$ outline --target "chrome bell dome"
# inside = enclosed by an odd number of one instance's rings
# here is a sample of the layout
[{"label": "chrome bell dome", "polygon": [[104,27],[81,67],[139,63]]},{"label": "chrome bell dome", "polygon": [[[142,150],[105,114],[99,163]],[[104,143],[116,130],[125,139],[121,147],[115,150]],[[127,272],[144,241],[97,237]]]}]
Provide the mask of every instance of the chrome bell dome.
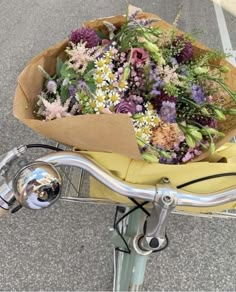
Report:
[{"label": "chrome bell dome", "polygon": [[51,164],[45,162],[37,161],[28,165],[20,170],[16,175],[13,181],[13,189],[15,193],[16,200],[23,206],[30,209],[42,209],[50,206],[57,201],[60,195],[61,187],[62,184],[60,175],[56,168]]}]

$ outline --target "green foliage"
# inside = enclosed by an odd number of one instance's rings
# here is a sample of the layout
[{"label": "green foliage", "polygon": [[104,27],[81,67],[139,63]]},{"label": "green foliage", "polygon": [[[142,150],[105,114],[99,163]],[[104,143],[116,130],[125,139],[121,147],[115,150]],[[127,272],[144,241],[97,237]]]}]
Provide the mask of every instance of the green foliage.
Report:
[{"label": "green foliage", "polygon": [[59,77],[61,77],[61,72],[63,64],[64,64],[62,60],[58,57],[57,56],[56,70],[56,75]]},{"label": "green foliage", "polygon": [[116,35],[114,39],[115,40],[117,41],[121,48],[121,51],[124,51],[133,47],[145,48],[144,47],[145,41],[141,41],[141,39],[145,39],[148,41],[154,42],[153,39],[154,38],[158,39],[161,35],[161,31],[160,28],[156,27],[148,27],[141,25],[137,22],[136,21],[136,25],[128,25],[128,22],[122,26],[120,30]]},{"label": "green foliage", "polygon": [[91,108],[92,107],[88,105],[88,103],[91,99],[91,97],[87,95],[85,91],[81,90],[79,90],[76,95],[75,97],[77,101],[78,101],[81,106],[81,113],[84,114],[93,114],[94,112],[95,111]]},{"label": "green foliage", "polygon": [[167,83],[166,85],[165,83],[164,90],[169,96],[178,96],[179,90],[173,83]]},{"label": "green foliage", "polygon": [[94,94],[96,90],[96,84],[94,80],[95,79],[90,78],[92,79],[89,79],[86,83],[88,86],[92,94],[93,93]]},{"label": "green foliage", "polygon": [[66,79],[66,78],[70,79],[68,80],[75,79],[77,76],[76,72],[71,68],[70,69],[69,65],[65,62],[61,67],[60,73],[61,77]]},{"label": "green foliage", "polygon": [[101,40],[103,39],[107,39],[109,37],[107,35],[100,30],[95,30],[96,33]]},{"label": "green foliage", "polygon": [[62,103],[65,103],[66,101],[69,97],[69,91],[68,86],[61,86],[60,93]]},{"label": "green foliage", "polygon": [[91,74],[90,75],[91,71],[95,68],[95,63],[93,62],[89,62],[83,74],[83,78],[86,80]]}]

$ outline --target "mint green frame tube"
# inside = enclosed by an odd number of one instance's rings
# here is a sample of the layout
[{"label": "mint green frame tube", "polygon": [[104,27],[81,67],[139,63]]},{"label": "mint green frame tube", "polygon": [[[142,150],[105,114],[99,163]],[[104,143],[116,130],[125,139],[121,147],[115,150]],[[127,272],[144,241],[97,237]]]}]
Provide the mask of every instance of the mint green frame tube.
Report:
[{"label": "mint green frame tube", "polygon": [[[141,255],[136,252],[134,248],[130,245],[131,254],[119,252],[117,260],[116,271],[116,276],[115,274],[116,280],[115,291],[137,291],[141,290],[143,285],[145,274],[146,265],[148,256]],[[132,242],[133,238],[137,235],[143,233],[143,225],[146,217],[142,210],[139,209],[129,215],[128,224],[125,235],[126,242]],[[118,235],[113,236],[113,244],[117,247],[126,248],[124,244]]]}]

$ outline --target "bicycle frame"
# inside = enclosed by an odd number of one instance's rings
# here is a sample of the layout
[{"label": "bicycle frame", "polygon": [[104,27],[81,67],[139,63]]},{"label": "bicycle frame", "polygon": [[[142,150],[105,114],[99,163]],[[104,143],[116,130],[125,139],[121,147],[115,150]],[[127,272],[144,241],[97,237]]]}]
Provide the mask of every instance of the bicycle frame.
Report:
[{"label": "bicycle frame", "polygon": [[144,222],[146,217],[142,210],[139,209],[132,213],[131,213],[127,219],[127,227],[125,222],[121,228],[125,235],[125,239],[129,242],[130,253],[125,253],[116,249],[116,248],[120,248],[124,249],[126,248],[120,237],[116,234],[113,236],[112,241],[115,247],[114,252],[114,278],[113,291],[137,291],[141,290],[143,285],[145,274],[146,265],[148,257],[148,253],[145,255],[138,254],[132,244],[136,235],[143,233],[143,228]]}]

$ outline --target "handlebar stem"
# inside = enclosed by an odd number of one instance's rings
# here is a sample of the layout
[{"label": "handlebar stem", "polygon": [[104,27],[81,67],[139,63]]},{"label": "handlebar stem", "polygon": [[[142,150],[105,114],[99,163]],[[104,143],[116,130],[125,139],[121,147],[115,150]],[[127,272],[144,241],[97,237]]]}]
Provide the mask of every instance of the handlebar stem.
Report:
[{"label": "handlebar stem", "polygon": [[153,202],[153,207],[150,215],[147,219],[145,223],[144,230],[144,236],[140,238],[139,242],[139,246],[141,250],[148,251],[157,251],[163,249],[167,245],[166,232],[167,223],[170,215],[173,210],[176,206],[176,194],[173,192],[171,187],[165,186],[165,190],[162,194],[158,193],[158,197],[157,197],[155,202]]}]

